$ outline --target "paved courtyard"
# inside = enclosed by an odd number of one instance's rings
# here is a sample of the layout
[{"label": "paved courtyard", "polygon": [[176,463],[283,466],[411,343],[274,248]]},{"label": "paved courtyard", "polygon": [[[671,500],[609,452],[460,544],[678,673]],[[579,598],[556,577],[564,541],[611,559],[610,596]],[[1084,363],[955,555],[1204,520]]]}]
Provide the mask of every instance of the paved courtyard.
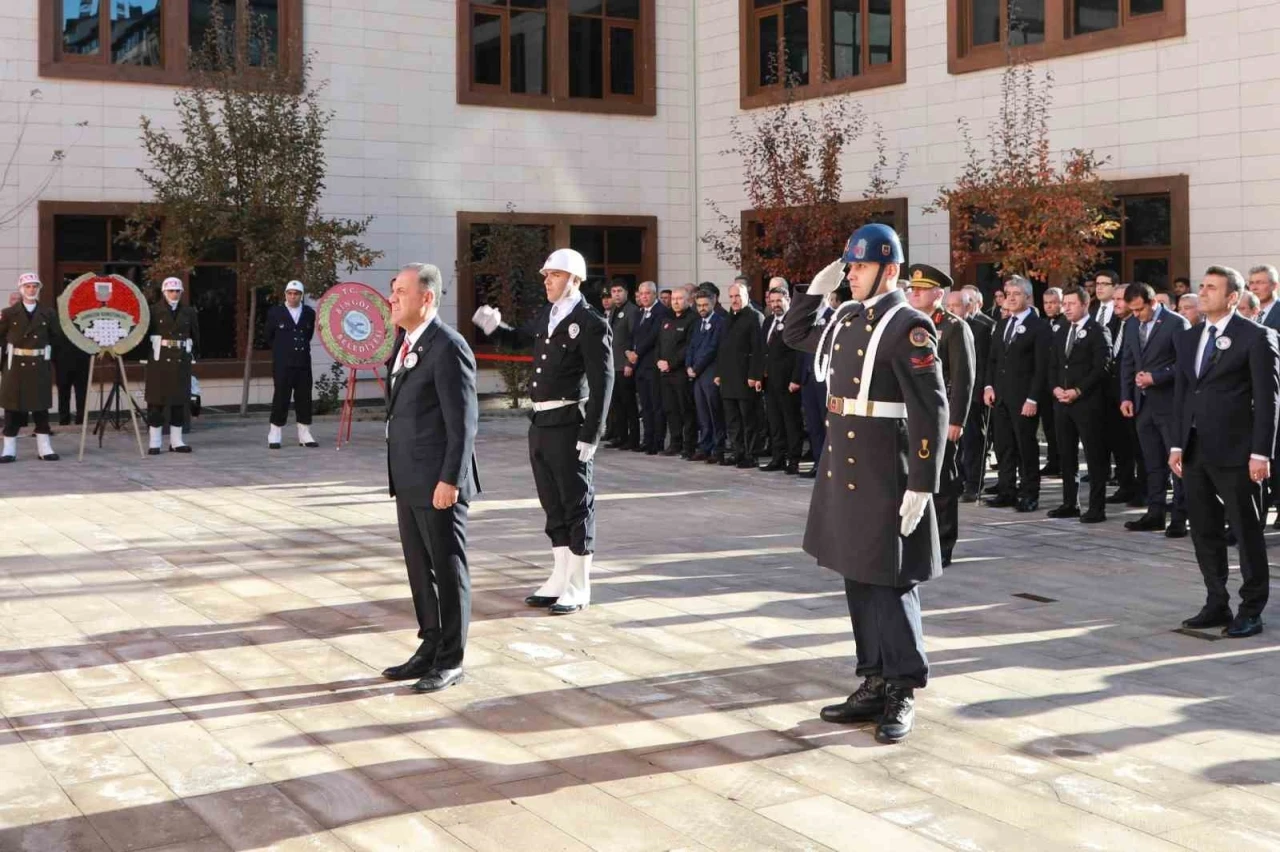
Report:
[{"label": "paved courtyard", "polygon": [[526,461],[523,419],[484,421],[478,452],[485,495],[471,509],[474,616],[464,684],[427,698],[377,676],[416,647],[378,423],[356,423],[356,442],[335,453],[332,420],[314,429],[325,449],[266,451],[264,421],[209,420],[190,437],[195,454],[138,460],[131,435],[115,434],[77,465],[68,435],[55,439],[65,461],[40,465],[23,438],[20,463],[0,470],[0,851],[450,850],[648,852],[652,850],[1193,850],[1280,849],[1280,628],[1240,642],[1171,632],[1203,598],[1189,542],[1123,532],[1118,515],[1100,528],[964,505],[956,565],[924,591],[926,633],[935,679],[921,697],[916,733],[900,747],[877,746],[869,727],[838,728],[815,721],[818,708],[852,689],[851,637],[840,583],[799,550],[809,482],[603,450],[598,465],[599,550],[591,609],[559,620],[520,604],[547,572],[550,554]]}]

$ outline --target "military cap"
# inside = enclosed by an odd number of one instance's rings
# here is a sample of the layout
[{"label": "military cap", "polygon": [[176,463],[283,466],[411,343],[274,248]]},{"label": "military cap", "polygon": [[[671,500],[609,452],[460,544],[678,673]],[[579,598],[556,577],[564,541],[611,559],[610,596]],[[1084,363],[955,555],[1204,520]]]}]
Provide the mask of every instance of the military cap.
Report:
[{"label": "military cap", "polygon": [[945,290],[952,290],[954,282],[948,275],[935,267],[925,264],[912,264],[908,270],[908,284],[913,289],[941,288]]}]

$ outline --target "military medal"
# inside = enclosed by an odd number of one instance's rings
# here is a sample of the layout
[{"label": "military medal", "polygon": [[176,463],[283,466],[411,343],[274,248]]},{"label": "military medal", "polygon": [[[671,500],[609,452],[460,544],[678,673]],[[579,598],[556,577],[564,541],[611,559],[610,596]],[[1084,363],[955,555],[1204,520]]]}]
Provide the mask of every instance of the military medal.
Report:
[{"label": "military medal", "polygon": [[919,327],[912,329],[909,335],[909,340],[914,346],[921,347],[926,347],[929,343],[929,335],[926,329]]}]

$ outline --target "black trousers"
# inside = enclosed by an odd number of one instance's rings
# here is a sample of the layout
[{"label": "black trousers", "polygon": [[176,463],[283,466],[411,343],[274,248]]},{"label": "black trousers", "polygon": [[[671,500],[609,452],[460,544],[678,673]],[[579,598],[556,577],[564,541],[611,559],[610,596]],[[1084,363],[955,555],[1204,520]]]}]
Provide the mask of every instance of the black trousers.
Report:
[{"label": "black trousers", "polygon": [[726,432],[724,420],[724,407],[711,371],[707,371],[694,379],[693,384],[699,433],[699,449],[711,456],[717,456],[723,453],[725,448]]},{"label": "black trousers", "polygon": [[529,434],[530,460],[538,498],[546,516],[545,531],[554,547],[568,546],[575,555],[587,555],[593,552],[595,528],[593,462],[580,462],[576,446],[579,427],[575,424],[552,426],[538,426],[535,415]]},{"label": "black trousers", "polygon": [[1038,418],[1039,424],[1045,435],[1046,447],[1046,464],[1052,466],[1059,465],[1061,456],[1057,430],[1057,419],[1054,409],[1057,403],[1040,405],[1038,409]]},{"label": "black trousers", "polygon": [[872,585],[845,579],[846,597],[853,627],[857,661],[856,674],[861,677],[879,676],[898,687],[923,688],[927,685],[929,666],[924,647],[918,587],[900,588]]},{"label": "black trousers", "polygon": [[934,496],[934,505],[937,518],[941,555],[945,561],[950,561],[954,547],[958,538],[958,499],[964,484],[959,462],[959,442],[946,441],[939,490]]},{"label": "black trousers", "polygon": [[[1158,415],[1147,406],[1138,411],[1135,422],[1146,475],[1146,491],[1148,511],[1154,514],[1165,515],[1169,508],[1167,494],[1171,479],[1168,462],[1173,426],[1173,414]],[[1182,521],[1186,519],[1185,489],[1182,477],[1172,477],[1173,496],[1172,511],[1172,521]]]},{"label": "black trousers", "polygon": [[466,551],[469,504],[460,501],[448,510],[437,510],[430,506],[416,506],[398,497],[396,501],[399,532],[415,611],[419,627],[418,638],[423,641],[438,635],[436,666],[453,669],[462,665],[469,625],[471,604],[470,582]]},{"label": "black trousers", "polygon": [[149,427],[163,427],[166,423],[166,414],[168,418],[168,425],[185,428],[186,422],[186,405],[175,405],[169,406],[152,404],[147,407],[147,421]]},{"label": "black trousers", "polygon": [[636,372],[636,385],[640,401],[641,413],[644,429],[642,444],[645,450],[660,450],[663,445],[663,440],[666,429],[666,418],[663,406],[660,373],[655,367]]},{"label": "black trousers", "polygon": [[[27,424],[27,412],[5,409],[3,436],[10,438],[17,437],[19,430]],[[35,433],[40,434],[51,434],[49,411],[30,411],[31,422],[35,425]]]},{"label": "black trousers", "polygon": [[976,493],[980,490],[987,465],[986,450],[987,452],[988,422],[992,410],[983,403],[979,397],[972,401],[969,417],[963,431],[960,444],[960,452],[965,491]]},{"label": "black trousers", "polygon": [[1040,489],[1039,445],[1035,417],[1023,417],[1020,413],[1025,399],[1009,400],[998,399],[992,414],[999,465],[997,485],[999,495],[1038,500]]},{"label": "black trousers", "polygon": [[1119,490],[1127,494],[1142,494],[1144,489],[1140,483],[1145,483],[1141,475],[1141,457],[1135,424],[1133,418],[1125,418],[1119,411],[1119,400],[1110,397],[1107,401],[1107,418],[1106,433],[1110,458],[1114,463],[1115,474]]},{"label": "black trousers", "polygon": [[777,460],[786,459],[797,463],[803,454],[804,433],[800,394],[789,392],[787,381],[780,379],[768,379],[763,393],[773,458]]},{"label": "black trousers", "polygon": [[693,454],[696,450],[698,423],[692,383],[685,372],[662,374],[660,381],[666,420],[670,435],[669,447],[686,454]]},{"label": "black trousers", "polygon": [[726,425],[727,453],[734,455],[740,459],[753,457],[757,441],[758,421],[757,417],[759,402],[755,394],[747,398],[723,398]]},{"label": "black trousers", "polygon": [[615,373],[615,382],[610,407],[610,411],[613,422],[611,433],[613,441],[628,447],[639,446],[641,441],[639,413],[635,375],[625,376],[620,368]]},{"label": "black trousers", "polygon": [[805,427],[809,439],[812,458],[815,464],[819,463],[825,446],[826,422],[826,383],[811,380],[803,385],[800,393]]},{"label": "black trousers", "polygon": [[1263,530],[1262,483],[1253,483],[1249,477],[1248,466],[1220,466],[1203,463],[1197,451],[1197,439],[1194,429],[1183,454],[1183,477],[1192,540],[1207,592],[1206,605],[1225,608],[1229,605],[1228,578],[1228,550],[1224,533],[1224,514],[1238,540],[1241,577],[1239,615],[1260,616],[1267,603],[1269,591],[1269,567]]},{"label": "black trousers", "polygon": [[270,423],[278,427],[285,425],[291,398],[296,409],[296,423],[303,425],[310,425],[312,421],[312,371],[310,366],[284,368],[276,371],[275,378]]},{"label": "black trousers", "polygon": [[1089,490],[1088,511],[1105,512],[1107,472],[1107,442],[1105,432],[1106,413],[1103,409],[1105,402],[1101,396],[1079,400],[1069,405],[1054,402],[1056,429],[1058,434],[1059,460],[1063,485],[1063,505],[1078,506],[1079,472],[1079,444],[1083,443],[1087,470],[1089,475]]},{"label": "black trousers", "polygon": [[71,402],[73,391],[75,399],[75,425],[84,423],[87,389],[89,378],[89,362],[67,366],[57,365],[56,370],[56,379],[58,398],[59,425],[68,425],[72,423]]}]

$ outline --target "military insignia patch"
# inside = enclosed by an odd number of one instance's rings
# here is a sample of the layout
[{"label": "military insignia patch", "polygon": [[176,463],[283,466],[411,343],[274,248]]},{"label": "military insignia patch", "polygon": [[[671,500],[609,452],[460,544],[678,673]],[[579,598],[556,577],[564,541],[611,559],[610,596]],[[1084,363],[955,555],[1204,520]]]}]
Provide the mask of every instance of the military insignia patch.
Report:
[{"label": "military insignia patch", "polygon": [[931,353],[919,356],[911,356],[910,360],[912,368],[916,370],[922,370],[931,369],[936,362],[935,356]]},{"label": "military insignia patch", "polygon": [[918,269],[914,271],[912,276],[912,280],[919,280],[923,278],[923,271]]},{"label": "military insignia patch", "polygon": [[887,243],[881,244],[881,254],[887,258],[891,253],[891,246]]},{"label": "military insignia patch", "polygon": [[577,323],[573,323],[568,327],[568,332],[571,339],[576,339],[580,332],[580,328]]},{"label": "military insignia patch", "polygon": [[854,247],[854,258],[860,260],[866,257],[867,243],[865,239],[859,239]]},{"label": "military insignia patch", "polygon": [[910,342],[915,346],[920,347],[927,347],[930,343],[930,336],[927,330],[921,327],[916,327],[910,331],[909,338]]}]

